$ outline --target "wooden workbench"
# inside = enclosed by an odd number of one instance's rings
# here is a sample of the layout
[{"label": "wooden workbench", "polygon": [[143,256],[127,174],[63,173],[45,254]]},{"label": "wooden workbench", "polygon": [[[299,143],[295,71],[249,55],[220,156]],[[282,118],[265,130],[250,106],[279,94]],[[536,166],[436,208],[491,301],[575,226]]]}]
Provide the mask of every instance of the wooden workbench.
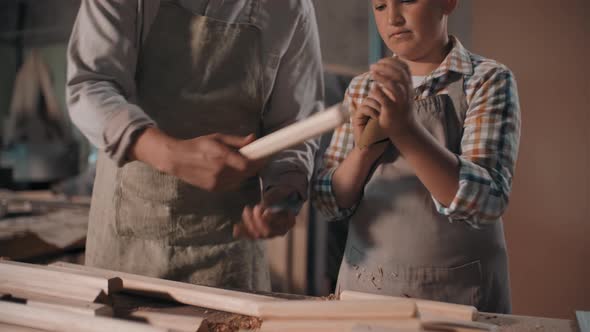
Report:
[{"label": "wooden workbench", "polygon": [[[212,332],[217,331],[230,331],[226,325],[239,324],[241,321],[247,325],[252,321],[246,317],[238,315],[169,302],[155,300],[151,298],[144,298],[137,296],[119,294],[115,294],[113,301],[113,306],[116,316],[123,317],[128,317],[129,314],[137,310],[144,310],[168,313],[173,314],[197,316],[206,319],[206,323]],[[499,332],[577,332],[579,331],[575,322],[571,320],[510,315],[505,315],[484,313],[480,313],[477,320],[485,323],[497,325]],[[273,293],[268,295],[290,299],[297,299],[310,298],[296,295]],[[248,326],[242,326],[245,330]]]}]

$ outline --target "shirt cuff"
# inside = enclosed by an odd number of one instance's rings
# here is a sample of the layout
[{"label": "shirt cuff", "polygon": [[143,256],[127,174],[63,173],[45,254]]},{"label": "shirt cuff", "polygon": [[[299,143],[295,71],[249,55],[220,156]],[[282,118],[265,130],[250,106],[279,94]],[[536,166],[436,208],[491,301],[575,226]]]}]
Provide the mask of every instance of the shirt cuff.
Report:
[{"label": "shirt cuff", "polygon": [[485,175],[485,170],[480,166],[463,158],[458,157],[460,165],[459,180],[459,187],[451,203],[448,207],[439,202],[435,197],[431,195],[433,201],[439,213],[448,217],[450,222],[457,221],[463,221],[476,228],[480,225],[480,221],[477,215],[480,208],[481,200],[488,195],[488,189],[491,185],[491,181]]},{"label": "shirt cuff", "polygon": [[149,126],[156,126],[155,122],[145,114],[142,109],[135,105],[130,104],[123,110],[115,112],[113,117],[108,120],[103,133],[103,139],[105,147],[104,151],[109,157],[116,162],[117,166],[121,167],[130,161],[128,154],[130,149],[142,131]]},{"label": "shirt cuff", "polygon": [[358,203],[350,208],[342,208],[338,206],[332,186],[333,178],[336,168],[335,168],[325,173],[322,177],[317,180],[315,184],[316,187],[314,191],[317,195],[316,204],[317,209],[326,220],[327,221],[337,221],[351,216],[357,208]]}]

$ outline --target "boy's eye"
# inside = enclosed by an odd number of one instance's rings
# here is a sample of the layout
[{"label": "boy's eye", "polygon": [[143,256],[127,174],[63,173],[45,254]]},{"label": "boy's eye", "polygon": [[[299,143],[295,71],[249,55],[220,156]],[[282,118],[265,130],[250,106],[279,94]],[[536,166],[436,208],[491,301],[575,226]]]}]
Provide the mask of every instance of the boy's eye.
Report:
[{"label": "boy's eye", "polygon": [[402,0],[399,2],[404,3],[412,3],[416,1],[417,0]]},{"label": "boy's eye", "polygon": [[386,5],[384,4],[377,4],[379,5],[375,5],[375,10],[378,11],[383,11],[386,7]]}]

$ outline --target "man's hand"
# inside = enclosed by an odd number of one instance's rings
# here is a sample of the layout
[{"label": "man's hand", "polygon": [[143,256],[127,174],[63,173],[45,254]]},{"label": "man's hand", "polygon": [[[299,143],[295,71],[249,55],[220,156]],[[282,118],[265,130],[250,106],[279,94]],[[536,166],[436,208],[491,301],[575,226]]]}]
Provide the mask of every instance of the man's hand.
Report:
[{"label": "man's hand", "polygon": [[396,57],[391,57],[383,59],[371,66],[371,74],[374,80],[378,83],[379,87],[371,90],[368,98],[374,100],[379,106],[378,118],[380,127],[384,129],[388,134],[390,138],[405,134],[408,130],[412,130],[417,124],[412,108],[413,98],[413,90],[411,76],[408,66]]},{"label": "man's hand", "polygon": [[255,175],[261,166],[261,163],[248,160],[236,150],[254,141],[254,135],[243,137],[219,134],[208,135],[186,140],[179,140],[166,135],[156,128],[147,128],[137,140],[131,151],[131,157],[143,161],[168,174],[173,175],[194,186],[209,191],[222,191],[237,188],[246,179]]},{"label": "man's hand", "polygon": [[254,207],[245,206],[242,215],[242,222],[234,226],[233,234],[235,238],[244,237],[252,239],[262,239],[285,235],[295,224],[295,212],[287,208],[281,209],[276,209],[276,207],[285,201],[295,190],[290,187],[273,187],[264,193],[262,202]]}]

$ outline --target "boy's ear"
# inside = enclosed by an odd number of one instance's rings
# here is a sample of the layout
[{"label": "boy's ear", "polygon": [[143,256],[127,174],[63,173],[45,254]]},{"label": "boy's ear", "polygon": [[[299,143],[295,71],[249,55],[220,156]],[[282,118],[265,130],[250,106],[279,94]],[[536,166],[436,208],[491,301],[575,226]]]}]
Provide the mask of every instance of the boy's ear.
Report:
[{"label": "boy's ear", "polygon": [[458,2],[458,0],[440,0],[442,5],[443,12],[445,15],[449,15],[454,11],[457,6]]}]

